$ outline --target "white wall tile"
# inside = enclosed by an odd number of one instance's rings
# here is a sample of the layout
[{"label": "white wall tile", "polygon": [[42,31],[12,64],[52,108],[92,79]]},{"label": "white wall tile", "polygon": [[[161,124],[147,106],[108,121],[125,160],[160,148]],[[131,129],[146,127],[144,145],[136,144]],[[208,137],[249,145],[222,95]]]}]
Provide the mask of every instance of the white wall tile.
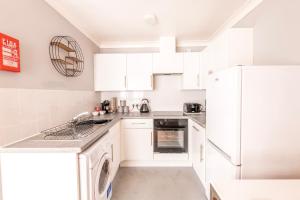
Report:
[{"label": "white wall tile", "polygon": [[200,103],[204,105],[205,103],[205,91],[189,91],[181,90],[181,76],[177,75],[172,75],[168,76],[164,75],[155,76],[154,83],[155,89],[152,91],[120,92],[101,92],[101,101],[114,97],[118,97],[118,104],[120,99],[124,99],[127,100],[127,105],[131,106],[131,104],[141,103],[140,102],[142,98],[146,98],[150,100],[150,106],[152,111],[182,111],[183,107],[183,103],[188,102],[195,102]]},{"label": "white wall tile", "polygon": [[43,130],[56,126],[69,120],[75,115],[81,112],[92,111],[95,105],[99,95],[92,91],[82,91],[60,90],[17,89],[0,88],[0,146],[2,146],[33,135]]}]

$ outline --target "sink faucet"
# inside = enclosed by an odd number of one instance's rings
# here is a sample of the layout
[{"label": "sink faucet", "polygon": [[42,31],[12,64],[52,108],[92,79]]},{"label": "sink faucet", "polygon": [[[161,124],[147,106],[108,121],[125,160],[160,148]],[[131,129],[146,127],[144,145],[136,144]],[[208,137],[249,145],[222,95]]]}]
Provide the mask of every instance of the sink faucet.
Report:
[{"label": "sink faucet", "polygon": [[89,112],[84,112],[82,113],[81,113],[77,115],[74,117],[73,118],[71,121],[71,123],[76,124],[81,121],[85,120],[86,119],[90,119],[92,118],[92,114]]}]

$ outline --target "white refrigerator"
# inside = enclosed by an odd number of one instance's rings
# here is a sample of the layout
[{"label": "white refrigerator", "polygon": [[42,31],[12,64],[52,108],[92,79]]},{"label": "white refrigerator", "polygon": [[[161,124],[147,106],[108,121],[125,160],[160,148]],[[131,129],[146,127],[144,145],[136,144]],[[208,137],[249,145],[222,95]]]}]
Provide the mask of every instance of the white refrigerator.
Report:
[{"label": "white refrigerator", "polygon": [[240,66],[222,70],[213,74],[209,77],[207,89],[207,119],[206,132],[207,136],[206,163],[206,170],[207,184],[217,180],[237,179],[270,178],[300,178],[300,66]]}]

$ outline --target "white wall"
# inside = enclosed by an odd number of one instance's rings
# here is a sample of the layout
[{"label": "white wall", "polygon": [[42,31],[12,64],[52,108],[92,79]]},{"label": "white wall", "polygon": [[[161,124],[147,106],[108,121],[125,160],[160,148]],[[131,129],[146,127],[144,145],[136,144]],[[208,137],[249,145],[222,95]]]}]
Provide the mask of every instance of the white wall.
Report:
[{"label": "white wall", "polygon": [[[19,140],[37,133],[39,131],[59,124],[65,122],[77,113],[93,109],[97,96],[93,91],[93,54],[99,52],[99,48],[47,4],[42,0],[0,0],[0,6],[1,10],[0,19],[0,32],[16,38],[20,40],[21,62],[21,73],[16,73],[0,71],[0,147],[6,144]],[[49,44],[52,37],[57,35],[67,35],[72,37],[78,42],[82,49],[85,60],[85,68],[83,73],[80,77],[72,78],[67,78],[59,74],[52,65],[49,56]],[[0,200],[2,197],[0,184]]]},{"label": "white wall", "polygon": [[[21,62],[21,73],[15,73],[0,71],[0,87],[11,88],[57,89],[68,90],[93,90],[93,54],[98,52],[99,48],[60,15],[45,2],[42,0],[28,0],[24,1],[16,0],[0,0],[1,15],[0,22],[1,32],[16,38],[20,40]],[[57,36],[58,35],[67,35],[72,37],[80,44],[85,59],[83,75],[75,78],[67,78],[59,74],[54,68],[49,57],[49,44],[53,36]]]},{"label": "white wall", "polygon": [[254,64],[259,65],[300,65],[300,28],[299,24],[300,14],[299,10],[300,6],[300,0],[264,0],[262,4],[236,25],[236,27],[254,27]]},{"label": "white wall", "polygon": [[154,83],[155,89],[152,91],[127,92],[101,92],[101,100],[109,99],[117,96],[118,100],[123,99],[127,100],[127,105],[131,105],[133,103],[140,103],[141,98],[148,98],[150,101],[150,106],[152,111],[182,111],[184,102],[196,102],[200,103],[204,105],[205,101],[205,91],[185,91],[181,90],[181,76],[177,75],[156,75],[154,79]]},{"label": "white wall", "polygon": [[[93,103],[91,99],[93,88],[93,54],[98,52],[99,48],[72,25],[54,10],[45,2],[40,0],[29,0],[25,1],[13,0],[0,0],[1,13],[0,22],[1,32],[12,36],[20,40],[21,60],[21,72],[19,73],[0,71],[0,133],[0,146],[33,134],[42,128],[49,128],[50,126],[67,119],[75,112],[84,111],[87,106],[81,98],[86,98],[88,103]],[[49,44],[52,37],[58,35],[68,35],[74,38],[80,45],[84,54],[85,60],[85,68],[81,76],[72,78],[67,78],[59,74],[53,67],[49,57]],[[53,105],[52,100],[56,99],[55,105],[60,108],[59,113],[56,113],[52,110],[49,114],[56,114],[51,123],[45,121],[47,117],[47,113],[43,113],[41,108],[37,111],[36,104],[44,104],[46,110]],[[71,110],[69,106],[73,106],[74,102],[82,102],[83,106],[77,105],[76,110]],[[40,125],[38,127],[37,120],[39,120]],[[2,88],[12,88],[10,89],[1,89]],[[32,116],[36,114],[40,116]]]}]

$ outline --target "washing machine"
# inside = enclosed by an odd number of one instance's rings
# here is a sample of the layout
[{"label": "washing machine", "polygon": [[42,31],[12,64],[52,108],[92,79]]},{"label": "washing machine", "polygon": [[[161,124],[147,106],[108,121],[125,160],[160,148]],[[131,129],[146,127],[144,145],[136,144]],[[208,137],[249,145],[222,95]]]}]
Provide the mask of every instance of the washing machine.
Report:
[{"label": "washing machine", "polygon": [[112,158],[111,153],[108,147],[108,136],[105,136],[97,141],[97,142],[88,149],[79,155],[79,161],[80,183],[80,192],[81,200],[109,200],[112,195]]}]

